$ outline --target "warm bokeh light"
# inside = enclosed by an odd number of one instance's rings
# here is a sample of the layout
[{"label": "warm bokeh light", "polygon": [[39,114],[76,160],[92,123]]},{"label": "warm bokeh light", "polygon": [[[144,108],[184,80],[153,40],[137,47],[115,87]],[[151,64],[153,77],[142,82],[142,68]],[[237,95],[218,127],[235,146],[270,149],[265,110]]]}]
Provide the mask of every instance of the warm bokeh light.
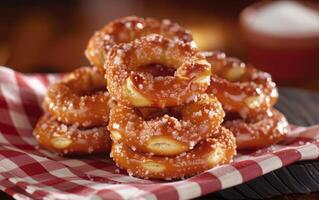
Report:
[{"label": "warm bokeh light", "polygon": [[[134,0],[112,1],[92,0],[88,1],[84,0],[56,1],[45,0],[41,1],[29,0],[25,1],[11,0],[5,0],[0,3],[1,15],[0,38],[0,64],[11,67],[16,70],[23,72],[60,72],[69,71],[83,65],[89,65],[83,53],[89,38],[94,32],[112,19],[129,15],[136,15],[144,17],[168,18],[179,23],[192,31],[195,39],[200,49],[205,50],[220,50],[225,52],[231,56],[237,57],[246,62],[252,61],[249,56],[247,46],[244,42],[239,24],[239,15],[244,9],[258,1],[254,0],[240,1],[214,1],[204,0],[199,2],[194,0],[178,1],[165,0],[161,1]],[[304,76],[304,80],[294,80],[284,84],[310,88],[319,88],[318,80],[314,79],[309,80]],[[275,80],[281,84],[280,80]]]},{"label": "warm bokeh light", "polygon": [[192,32],[194,39],[197,44],[198,47],[203,50],[214,50],[218,49],[220,50],[225,49],[225,35],[223,31],[220,26],[221,25],[210,26],[208,25],[198,26],[195,25],[190,27],[190,29]]}]

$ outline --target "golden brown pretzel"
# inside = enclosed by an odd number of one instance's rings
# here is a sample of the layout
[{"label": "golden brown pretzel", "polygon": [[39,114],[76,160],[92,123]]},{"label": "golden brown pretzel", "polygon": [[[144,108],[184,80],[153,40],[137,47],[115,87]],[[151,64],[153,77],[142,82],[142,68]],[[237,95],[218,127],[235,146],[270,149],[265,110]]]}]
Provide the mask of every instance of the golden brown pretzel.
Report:
[{"label": "golden brown pretzel", "polygon": [[75,125],[67,125],[56,120],[56,118],[51,116],[48,114],[44,114],[39,120],[34,130],[34,135],[40,144],[49,150],[65,155],[79,155],[97,153],[108,152],[111,147],[111,142],[110,135],[106,127],[102,126],[101,127],[87,128],[81,128]]},{"label": "golden brown pretzel", "polygon": [[226,120],[223,125],[235,134],[237,146],[238,150],[245,149],[256,149],[265,147],[270,145],[275,144],[283,140],[290,131],[287,121],[283,114],[273,108],[268,111],[264,113],[260,113],[252,117],[250,116],[245,119],[238,119]]},{"label": "golden brown pretzel", "polygon": [[[214,96],[205,94],[204,95],[200,95],[196,101],[177,108],[167,108],[164,110],[156,109],[162,111],[162,113],[151,111],[148,108],[143,110],[119,104],[112,108],[108,128],[111,133],[112,138],[114,142],[122,142],[127,146],[138,152],[147,152],[152,153],[155,155],[176,155],[189,150],[193,148],[199,141],[215,135],[214,131],[219,127],[223,120],[224,114],[221,105]],[[159,114],[159,116],[155,116],[151,119],[145,119],[144,115],[149,116],[152,112],[154,115]],[[176,114],[180,118],[175,118]]]},{"label": "golden brown pretzel", "polygon": [[109,23],[100,30],[93,35],[89,41],[85,54],[88,59],[92,65],[102,69],[105,61],[105,57],[110,48],[116,44],[124,43],[128,43],[143,36],[155,33],[160,34],[166,37],[173,39],[177,39],[181,40],[185,42],[192,42],[193,40],[192,36],[189,31],[185,30],[177,24],[170,21],[166,19],[164,20],[158,20],[151,18],[141,18],[134,16],[127,17],[115,20]]},{"label": "golden brown pretzel", "polygon": [[110,96],[106,89],[106,84],[102,73],[95,68],[87,67],[81,67],[72,72],[65,77],[61,81],[54,84],[49,87],[47,94],[44,100],[44,106],[46,110],[60,121],[67,124],[73,124],[85,127],[89,127],[105,125],[108,119],[109,111],[109,103],[111,103]]},{"label": "golden brown pretzel", "polygon": [[[108,89],[113,98],[120,103],[137,107],[163,107],[180,105],[192,100],[199,94],[204,93],[210,81],[209,79],[211,72],[210,65],[206,60],[197,50],[188,44],[178,40],[171,40],[159,35],[154,34],[143,37],[128,44],[121,44],[113,47],[108,54],[105,65],[107,84]],[[160,64],[171,67],[176,69],[174,76],[163,76],[155,77],[148,73],[138,72],[138,68],[149,64]]]},{"label": "golden brown pretzel", "polygon": [[129,148],[122,143],[113,142],[111,153],[114,160],[119,167],[126,169],[129,175],[145,178],[159,179],[163,179],[167,180],[183,178],[199,173],[219,165],[230,162],[235,153],[236,144],[232,133],[228,130],[224,128],[220,128],[219,133],[214,137],[203,140],[191,150],[175,156],[158,156],[134,152],[131,148]]},{"label": "golden brown pretzel", "polygon": [[227,58],[224,53],[216,52],[203,52],[203,54],[212,67],[211,83],[207,90],[207,93],[215,95],[222,104],[226,112],[238,112],[243,117],[249,114],[264,112],[276,103],[278,96],[276,85],[272,80],[270,74],[261,71],[251,66],[248,66],[239,60],[234,58]]}]

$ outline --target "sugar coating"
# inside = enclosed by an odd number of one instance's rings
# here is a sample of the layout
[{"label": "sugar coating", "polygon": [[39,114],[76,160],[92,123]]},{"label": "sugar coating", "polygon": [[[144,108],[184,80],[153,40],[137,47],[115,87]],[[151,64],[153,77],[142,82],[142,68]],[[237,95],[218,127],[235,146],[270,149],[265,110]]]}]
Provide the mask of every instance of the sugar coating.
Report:
[{"label": "sugar coating", "polygon": [[[150,106],[161,107],[179,105],[186,102],[191,96],[200,94],[204,92],[209,84],[210,80],[205,78],[199,79],[202,77],[206,77],[210,75],[211,71],[210,65],[201,54],[188,43],[178,40],[172,40],[156,34],[152,34],[133,41],[132,43],[120,44],[111,49],[107,56],[107,60],[105,65],[106,69],[107,85],[109,91],[116,100],[127,105],[131,105],[141,107],[141,102],[145,99],[152,101],[145,101],[151,105],[143,105],[150,107]],[[175,72],[173,76],[159,76],[155,77],[151,74],[138,72],[138,67],[155,63],[175,68]],[[128,79],[130,84],[127,84]],[[137,95],[139,98],[135,99]]]},{"label": "sugar coating", "polygon": [[90,154],[100,152],[106,152],[110,150],[111,140],[107,128],[103,126],[99,127],[88,128],[80,127],[74,124],[72,125],[68,125],[60,122],[54,117],[48,114],[44,114],[40,119],[37,124],[34,130],[34,134],[40,144],[48,149],[58,153],[66,155],[75,154]]},{"label": "sugar coating", "polygon": [[144,178],[150,178],[170,180],[175,179],[181,179],[201,172],[215,166],[229,162],[235,154],[235,140],[231,132],[224,128],[220,128],[216,137],[205,139],[191,150],[174,156],[157,156],[135,152],[122,143],[113,143],[112,150],[113,157],[118,166],[126,170],[130,176],[136,176]]},{"label": "sugar coating", "polygon": [[100,126],[105,124],[108,120],[110,99],[110,96],[106,89],[106,84],[102,73],[96,69],[91,67],[81,67],[72,72],[60,81],[50,86],[44,100],[44,108],[52,115],[56,117],[61,121],[67,124],[76,124],[86,127]]},{"label": "sugar coating", "polygon": [[225,121],[224,126],[233,132],[236,138],[238,149],[255,148],[261,148],[278,142],[282,140],[289,131],[287,119],[278,110],[272,109],[265,113],[261,113],[255,116],[249,116],[244,119],[240,119]]},{"label": "sugar coating", "polygon": [[129,16],[111,22],[106,25],[100,30],[98,31],[90,38],[85,54],[88,59],[92,65],[97,67],[101,69],[103,68],[108,51],[115,45],[118,44],[128,43],[134,40],[147,35],[154,33],[160,34],[165,36],[174,40],[181,40],[184,42],[192,42],[193,40],[191,33],[183,28],[177,24],[165,19],[161,21],[151,18],[141,18],[134,16]]},{"label": "sugar coating", "polygon": [[[138,108],[134,108],[120,104],[117,105],[111,110],[109,123],[108,127],[111,132],[119,133],[122,136],[116,138],[117,142],[118,138],[128,146],[133,147],[140,152],[152,152],[156,154],[165,155],[177,154],[183,151],[191,149],[201,140],[213,135],[215,130],[219,127],[223,120],[224,114],[222,107],[215,97],[206,94],[198,96],[197,102],[191,102],[184,106],[167,109],[151,109],[149,112],[147,108],[143,108],[142,112]],[[143,115],[145,112],[149,115],[153,115],[153,117],[149,119],[145,119]],[[169,151],[169,148],[173,149],[177,150],[173,152]],[[173,116],[178,114],[180,118]],[[155,151],[156,147],[160,150]]]},{"label": "sugar coating", "polygon": [[277,100],[278,96],[276,85],[271,79],[271,75],[246,64],[235,58],[227,57],[223,52],[203,52],[202,55],[206,57],[207,61],[211,64],[213,74],[211,77],[211,83],[206,92],[210,94],[214,94],[222,104],[224,109],[228,112],[238,112],[244,119],[248,114],[255,113],[253,114],[264,112],[273,106]]}]

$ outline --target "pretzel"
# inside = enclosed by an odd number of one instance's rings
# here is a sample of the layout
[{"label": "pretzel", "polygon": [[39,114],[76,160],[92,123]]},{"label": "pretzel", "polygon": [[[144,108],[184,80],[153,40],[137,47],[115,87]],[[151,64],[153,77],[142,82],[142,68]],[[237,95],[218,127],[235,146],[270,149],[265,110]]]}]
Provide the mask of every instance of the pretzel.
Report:
[{"label": "pretzel", "polygon": [[270,74],[258,70],[252,66],[248,66],[239,60],[234,58],[227,58],[224,53],[216,52],[203,52],[202,54],[206,57],[207,61],[212,65],[212,70],[211,83],[207,90],[207,93],[214,94],[222,104],[226,112],[238,112],[243,117],[249,114],[264,112],[276,103],[278,96],[276,85],[272,80]]},{"label": "pretzel", "polygon": [[[154,111],[154,108],[144,109],[139,109],[119,104],[112,108],[108,128],[111,133],[112,140],[115,142],[122,142],[138,152],[149,152],[155,155],[176,155],[191,149],[201,140],[213,135],[217,127],[219,127],[223,120],[224,114],[221,105],[214,96],[205,95],[198,96],[197,100],[184,106],[176,108],[164,109],[158,109]],[[145,119],[144,115],[148,117],[153,113],[152,118]]]},{"label": "pretzel", "polygon": [[90,38],[85,54],[88,59],[92,65],[102,69],[105,61],[105,57],[108,51],[116,44],[124,43],[128,43],[143,36],[155,33],[174,39],[179,39],[185,42],[192,42],[193,40],[192,36],[189,31],[185,30],[176,23],[170,22],[172,21],[166,19],[161,21],[151,18],[145,18],[145,19],[134,16],[127,17],[115,20],[109,23],[100,30],[98,31]]},{"label": "pretzel", "polygon": [[109,105],[111,102],[109,94],[106,90],[105,80],[102,73],[95,68],[87,67],[83,67],[75,70],[65,77],[61,81],[50,86],[44,101],[44,107],[50,114],[54,116],[60,121],[67,124],[73,124],[84,127],[91,127],[105,125],[108,119],[109,109]]},{"label": "pretzel", "polygon": [[[106,60],[105,66],[107,82],[107,86],[110,93],[115,100],[121,103],[137,107],[159,107],[176,106],[190,101],[198,95],[204,93],[209,84],[211,71],[210,65],[203,56],[200,55],[199,52],[188,44],[181,41],[177,41],[171,40],[159,35],[154,34],[143,37],[128,44],[121,44],[113,47],[110,51]],[[174,76],[163,76],[155,77],[148,73],[137,72],[137,68],[149,64],[161,64],[165,66],[169,66],[176,69]]]},{"label": "pretzel", "polygon": [[257,149],[265,147],[282,141],[289,132],[288,122],[282,113],[275,109],[272,109],[267,112],[258,114],[252,117],[247,117],[247,119],[243,119],[239,118],[231,120],[225,120],[224,126],[234,133],[236,140],[238,150],[247,149]]},{"label": "pretzel", "polygon": [[145,154],[136,152],[129,148],[124,144],[120,142],[114,142],[112,146],[111,155],[116,163],[121,168],[126,169],[129,175],[140,177],[146,179],[150,178],[155,179],[163,179],[167,180],[184,178],[204,171],[219,165],[230,162],[235,153],[236,143],[235,145],[235,140],[231,132],[224,128],[220,128],[219,133],[215,137],[207,138],[202,141],[191,150],[175,156],[157,156],[150,154]]},{"label": "pretzel", "polygon": [[49,114],[44,114],[39,120],[35,128],[33,133],[35,137],[42,146],[51,151],[64,155],[80,155],[96,153],[108,152],[111,147],[111,141],[109,133],[106,127],[102,126],[101,127],[87,128],[81,128],[75,125],[67,125],[56,120],[57,119]]}]

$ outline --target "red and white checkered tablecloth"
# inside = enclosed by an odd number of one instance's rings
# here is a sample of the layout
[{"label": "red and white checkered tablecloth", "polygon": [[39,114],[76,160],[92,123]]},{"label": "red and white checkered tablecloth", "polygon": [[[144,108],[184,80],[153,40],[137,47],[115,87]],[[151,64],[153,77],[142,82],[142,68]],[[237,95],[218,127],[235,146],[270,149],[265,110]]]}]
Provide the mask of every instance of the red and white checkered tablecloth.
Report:
[{"label": "red and white checkered tablecloth", "polygon": [[0,67],[0,189],[17,199],[94,199],[186,199],[198,197],[203,195],[240,184],[287,165],[300,160],[319,159],[319,126],[305,127],[292,126],[292,134],[283,143],[256,151],[238,154],[231,164],[219,166],[193,177],[184,180],[169,182],[163,182],[151,180],[144,180],[128,176],[124,171],[119,171],[107,154],[100,156],[92,156],[76,158],[67,158],[58,156],[38,147],[37,143],[32,134],[33,128],[42,111],[41,107],[42,99],[48,85],[58,80],[60,75],[44,74],[25,75],[15,72],[7,68]]}]

